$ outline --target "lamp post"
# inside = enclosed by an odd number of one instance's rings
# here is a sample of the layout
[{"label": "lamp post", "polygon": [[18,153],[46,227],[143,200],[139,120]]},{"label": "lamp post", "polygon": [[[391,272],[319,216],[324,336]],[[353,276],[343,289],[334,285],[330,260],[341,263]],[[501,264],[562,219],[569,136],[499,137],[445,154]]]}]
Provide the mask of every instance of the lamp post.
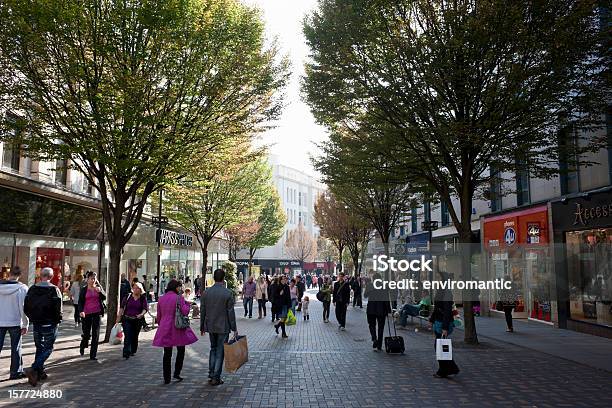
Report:
[{"label": "lamp post", "polygon": [[156,275],[157,279],[156,288],[156,298],[158,298],[160,292],[161,268],[162,239],[162,226],[167,223],[167,218],[162,216],[162,206],[163,204],[162,199],[163,193],[163,189],[160,189],[159,194],[158,217],[152,217],[152,223],[157,224],[156,239],[158,245],[157,258],[157,271]]},{"label": "lamp post", "polygon": [[[438,221],[434,221],[428,220],[422,222],[422,229],[429,232],[427,249],[428,248],[430,258],[434,259],[433,258],[431,251],[432,237],[432,233],[433,231],[438,229]],[[429,279],[433,281],[433,276],[430,276]]]}]

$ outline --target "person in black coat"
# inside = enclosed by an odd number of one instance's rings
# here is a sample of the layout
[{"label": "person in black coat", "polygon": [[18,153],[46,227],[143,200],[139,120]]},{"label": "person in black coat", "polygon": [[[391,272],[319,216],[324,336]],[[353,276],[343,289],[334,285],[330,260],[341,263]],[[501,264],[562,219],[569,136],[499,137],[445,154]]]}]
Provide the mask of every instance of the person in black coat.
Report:
[{"label": "person in black coat", "polygon": [[362,304],[362,289],[361,278],[358,276],[354,276],[352,279],[351,283],[351,287],[353,291],[353,301],[352,305],[353,307],[357,306],[363,309]]},{"label": "person in black coat", "polygon": [[[382,348],[382,344],[384,336],[384,327],[387,316],[391,311],[390,301],[388,299],[389,296],[386,290],[375,289],[372,282],[368,282],[366,286],[365,295],[369,299],[366,310],[367,320],[373,344],[373,349],[380,351]],[[378,272],[373,275],[373,280],[381,279],[381,276]]]},{"label": "person in black coat", "polygon": [[278,286],[279,282],[279,278],[275,277],[272,281],[272,283],[268,285],[267,292],[267,296],[269,300],[270,300],[272,304],[271,309],[271,321],[274,322],[277,318],[277,316],[280,312],[279,305],[275,302],[275,298],[276,290]]},{"label": "person in black coat", "polygon": [[338,281],[335,282],[333,288],[333,302],[335,306],[336,317],[339,324],[339,330],[345,330],[346,322],[346,317],[347,307],[350,301],[350,286],[348,281],[347,281],[343,272],[339,272]]},{"label": "person in black coat", "polygon": [[[429,320],[433,327],[435,339],[446,338],[452,333],[453,327],[453,304],[451,291],[446,290],[439,290],[436,294],[434,302],[434,308]],[[451,375],[458,374],[460,371],[454,360],[438,360],[439,368],[433,377],[441,378],[445,378]],[[435,341],[434,343],[434,351],[435,349]]]},{"label": "person in black coat", "polygon": [[282,338],[284,339],[288,337],[286,333],[285,324],[289,308],[291,307],[291,299],[289,286],[287,283],[288,280],[286,276],[282,276],[279,283],[274,290],[273,299],[273,310],[277,310],[277,317],[281,318],[278,323],[274,325],[276,333],[278,334],[279,327],[282,331]]},{"label": "person in black coat", "polygon": [[106,295],[99,282],[95,272],[89,271],[86,275],[87,286],[82,287],[80,291],[78,304],[80,315],[82,319],[82,337],[79,349],[81,357],[83,356],[85,348],[89,347],[89,341],[91,338],[90,357],[91,360],[96,360],[99,339],[100,323],[102,317],[104,313]]}]

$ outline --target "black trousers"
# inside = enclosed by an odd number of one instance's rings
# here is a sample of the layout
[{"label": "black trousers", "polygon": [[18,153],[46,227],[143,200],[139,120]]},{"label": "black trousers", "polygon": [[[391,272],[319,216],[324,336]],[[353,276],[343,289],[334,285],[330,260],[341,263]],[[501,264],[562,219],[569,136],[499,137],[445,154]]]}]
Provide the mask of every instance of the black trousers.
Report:
[{"label": "black trousers", "polygon": [[329,320],[330,312],[330,301],[323,301],[323,320]]},{"label": "black trousers", "polygon": [[[163,374],[165,382],[169,382],[171,379],[171,364],[173,349],[172,347],[164,347],[163,358]],[[175,362],[174,376],[179,376],[181,372],[183,366],[185,351],[185,346],[177,346],[177,354]]]},{"label": "black trousers", "polygon": [[138,339],[142,326],[142,319],[131,319],[124,317],[122,324],[124,332],[124,339],[123,356],[128,358],[131,354],[135,354],[137,352],[138,344]]},{"label": "black trousers", "polygon": [[83,349],[88,347],[89,341],[91,338],[90,353],[90,358],[95,358],[97,354],[98,345],[99,341],[100,321],[100,314],[96,313],[86,315],[82,320],[82,333],[81,348]]},{"label": "black trousers", "polygon": [[266,300],[264,299],[259,299],[257,300],[258,304],[258,310],[259,316],[262,316],[262,310],[263,312],[263,317],[266,317]]},{"label": "black trousers", "polygon": [[355,306],[362,307],[362,299],[361,290],[356,290],[358,291],[354,291],[353,302],[352,306],[355,307]]},{"label": "black trousers", "polygon": [[346,316],[348,303],[343,303],[337,302],[336,304],[336,308],[335,312],[336,314],[336,318],[338,322],[341,327],[345,327],[346,325]]},{"label": "black trousers", "polygon": [[507,325],[508,329],[513,329],[513,325],[512,314],[513,307],[504,306],[503,308]]},{"label": "black trousers", "polygon": [[74,303],[73,302],[74,312],[74,320],[76,324],[80,324],[81,322],[81,318],[78,309],[78,304]]},{"label": "black trousers", "polygon": [[367,314],[367,320],[372,340],[376,345],[377,348],[381,348],[382,346],[384,335],[384,331],[386,316],[382,316]]}]

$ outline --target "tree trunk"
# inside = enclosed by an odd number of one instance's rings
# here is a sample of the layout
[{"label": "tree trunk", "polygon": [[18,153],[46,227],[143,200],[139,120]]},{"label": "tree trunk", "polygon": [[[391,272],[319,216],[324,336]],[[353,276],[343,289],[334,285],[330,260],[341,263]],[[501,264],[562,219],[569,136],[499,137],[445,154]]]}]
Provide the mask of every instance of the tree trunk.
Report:
[{"label": "tree trunk", "polygon": [[339,273],[343,271],[343,266],[342,262],[343,259],[344,245],[339,245],[338,248],[339,254],[339,258],[338,273]]},{"label": "tree trunk", "polygon": [[[471,262],[473,238],[471,227],[472,194],[470,193],[468,188],[464,188],[464,190],[460,196],[460,202],[461,218],[459,228],[457,228],[459,237],[461,261],[461,279],[465,281],[471,280]],[[470,292],[465,292],[468,299],[463,301],[464,321],[465,326],[464,335],[464,342],[468,344],[478,344],[478,340],[475,322],[472,305],[472,298],[473,294]]]},{"label": "tree trunk", "polygon": [[109,249],[110,255],[108,275],[107,311],[106,316],[107,319],[104,342],[109,342],[111,332],[118,312],[119,292],[120,271],[121,253],[122,247],[120,244],[120,239],[112,238],[114,239],[109,240]]},{"label": "tree trunk", "polygon": [[252,267],[253,261],[254,256],[257,249],[255,248],[249,248],[249,254],[248,271],[248,275],[251,276]]},{"label": "tree trunk", "polygon": [[203,281],[202,285],[204,290],[206,289],[207,285],[206,275],[207,273],[207,268],[208,254],[207,247],[208,243],[206,242],[205,246],[202,247],[202,271]]}]

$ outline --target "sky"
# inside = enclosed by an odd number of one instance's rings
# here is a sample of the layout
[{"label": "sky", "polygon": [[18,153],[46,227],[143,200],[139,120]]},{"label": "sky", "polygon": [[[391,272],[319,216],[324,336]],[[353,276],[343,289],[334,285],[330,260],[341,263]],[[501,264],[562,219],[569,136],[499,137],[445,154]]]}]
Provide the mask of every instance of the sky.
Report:
[{"label": "sky", "polygon": [[304,16],[316,7],[318,0],[242,0],[245,4],[254,5],[262,11],[262,16],[266,24],[266,35],[268,39],[276,38],[281,53],[289,58],[291,65],[292,77],[285,91],[285,108],[280,118],[276,123],[276,127],[263,135],[262,142],[270,147],[270,152],[280,157],[280,163],[292,167],[310,174],[316,175],[310,160],[310,155],[317,155],[319,151],[315,144],[326,140],[327,134],[324,128],[316,124],[307,104],[300,99],[300,79],[303,75],[304,69],[303,65],[308,56],[309,50],[302,32],[302,23]]}]

